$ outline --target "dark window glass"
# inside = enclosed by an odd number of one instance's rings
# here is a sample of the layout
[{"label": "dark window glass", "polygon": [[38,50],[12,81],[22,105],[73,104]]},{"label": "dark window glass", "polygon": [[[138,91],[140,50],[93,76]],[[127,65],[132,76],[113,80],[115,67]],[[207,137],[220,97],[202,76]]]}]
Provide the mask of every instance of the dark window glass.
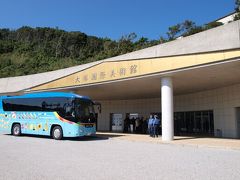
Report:
[{"label": "dark window glass", "polygon": [[75,108],[76,120],[83,123],[94,123],[96,121],[95,116],[94,108],[93,105],[92,101],[88,100],[89,99],[84,99],[76,98],[74,102],[75,106]]},{"label": "dark window glass", "polygon": [[178,135],[178,134],[191,133],[211,135],[215,134],[214,133],[214,122],[213,111],[211,110],[207,110],[209,111],[199,111],[179,112],[175,112],[174,115],[174,126],[175,134]]},{"label": "dark window glass", "polygon": [[194,132],[195,132],[199,133],[201,130],[201,111],[196,111],[198,112],[195,112],[194,127]]},{"label": "dark window glass", "polygon": [[188,133],[193,133],[194,123],[194,112],[186,112],[186,119],[187,129]]},{"label": "dark window glass", "polygon": [[69,120],[74,121],[75,121],[74,112],[73,100],[71,98],[57,97],[50,98],[52,97],[48,98],[24,98],[8,99],[4,99],[3,102],[3,107],[4,111],[37,111],[52,112],[56,112],[62,117]]},{"label": "dark window glass", "polygon": [[203,129],[202,127],[203,131],[203,132],[208,133],[210,133],[210,125],[209,127],[210,122],[209,119],[210,121],[209,115],[209,111],[203,111],[202,116],[202,125]]},{"label": "dark window glass", "polygon": [[214,134],[214,116],[213,111],[209,111],[210,121],[210,133],[213,134]]}]

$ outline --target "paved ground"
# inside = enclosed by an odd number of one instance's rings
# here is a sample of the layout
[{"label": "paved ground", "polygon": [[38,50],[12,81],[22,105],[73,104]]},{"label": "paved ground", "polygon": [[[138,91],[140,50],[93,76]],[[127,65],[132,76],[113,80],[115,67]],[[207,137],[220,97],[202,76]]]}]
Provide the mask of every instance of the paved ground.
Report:
[{"label": "paved ground", "polygon": [[[183,146],[172,144],[166,144],[127,140],[128,139],[110,138],[106,134],[99,137],[94,137],[67,139],[60,141],[53,140],[49,138],[43,137],[29,136],[15,137],[8,135],[0,135],[0,179],[7,180],[16,179],[20,180],[53,179],[95,179],[99,180],[126,179],[151,179],[195,179],[226,179],[230,180],[233,179],[240,180],[240,150],[211,148],[194,146]],[[124,137],[119,135],[110,137]]]},{"label": "paved ground", "polygon": [[98,132],[98,135],[102,137],[111,137],[115,139],[127,140],[131,141],[144,142],[156,143],[165,144],[172,144],[184,146],[207,147],[225,149],[240,150],[240,139],[229,139],[225,138],[207,137],[203,137],[185,136],[187,137],[181,136],[176,136],[174,137],[174,141],[168,142],[164,142],[161,140],[161,136],[158,138],[152,138],[146,135],[140,134],[134,134],[118,133],[102,132]]}]

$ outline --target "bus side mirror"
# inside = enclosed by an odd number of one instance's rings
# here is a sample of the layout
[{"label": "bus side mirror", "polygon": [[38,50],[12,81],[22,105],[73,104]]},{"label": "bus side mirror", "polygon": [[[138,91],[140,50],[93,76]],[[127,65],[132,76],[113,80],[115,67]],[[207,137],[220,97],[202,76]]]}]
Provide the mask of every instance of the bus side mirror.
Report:
[{"label": "bus side mirror", "polygon": [[101,112],[101,103],[99,102],[94,102],[94,107],[95,105],[98,110],[100,114]]}]

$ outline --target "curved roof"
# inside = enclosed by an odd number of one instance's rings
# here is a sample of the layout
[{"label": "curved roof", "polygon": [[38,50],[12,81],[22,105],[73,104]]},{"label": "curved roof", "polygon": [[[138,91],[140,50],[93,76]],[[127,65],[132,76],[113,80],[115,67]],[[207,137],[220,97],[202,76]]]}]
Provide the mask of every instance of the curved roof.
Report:
[{"label": "curved roof", "polygon": [[0,81],[1,86],[0,87],[0,94],[13,93],[17,93],[29,88],[57,79],[85,69],[93,66],[101,62],[98,62],[100,61],[96,62],[95,62],[77,66],[72,67],[58,70],[54,71],[46,72],[37,74],[22,76],[15,77],[1,78]]}]

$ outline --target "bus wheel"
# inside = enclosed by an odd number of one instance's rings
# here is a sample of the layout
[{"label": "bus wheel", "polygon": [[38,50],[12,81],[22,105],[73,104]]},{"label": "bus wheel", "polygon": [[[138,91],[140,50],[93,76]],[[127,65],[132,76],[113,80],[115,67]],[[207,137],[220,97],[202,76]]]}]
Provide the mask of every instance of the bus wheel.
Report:
[{"label": "bus wheel", "polygon": [[12,134],[15,136],[20,136],[21,134],[21,128],[20,124],[14,124],[12,130]]},{"label": "bus wheel", "polygon": [[63,132],[61,127],[59,126],[55,126],[52,131],[52,135],[53,139],[57,140],[61,140],[63,136]]}]

